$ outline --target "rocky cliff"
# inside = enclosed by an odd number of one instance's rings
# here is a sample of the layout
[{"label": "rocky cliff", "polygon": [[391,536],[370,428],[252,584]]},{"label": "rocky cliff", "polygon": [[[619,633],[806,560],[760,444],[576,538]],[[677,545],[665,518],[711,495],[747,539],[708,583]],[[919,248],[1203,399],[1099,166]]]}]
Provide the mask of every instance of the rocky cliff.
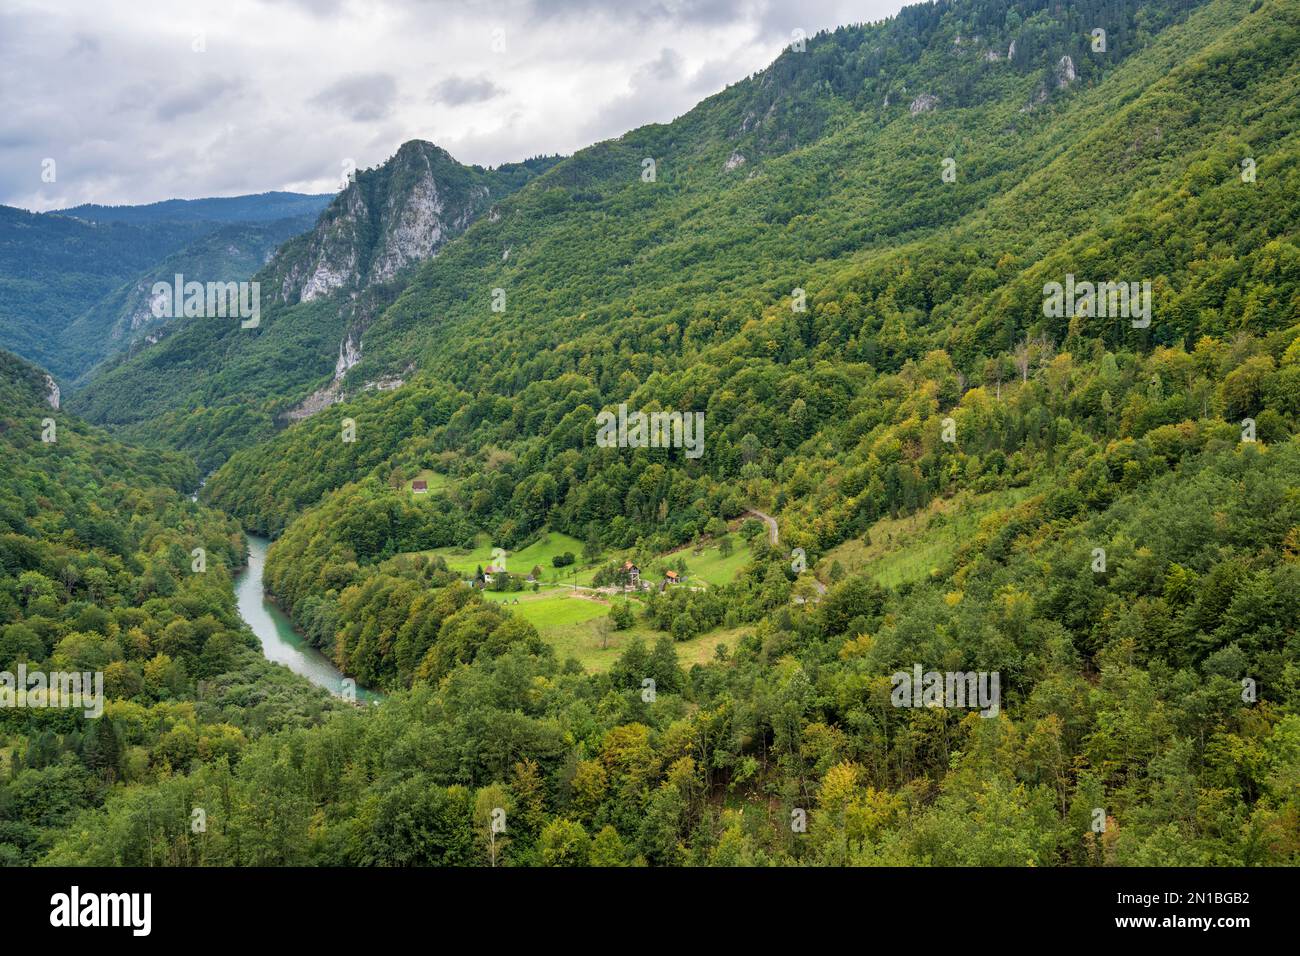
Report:
[{"label": "rocky cliff", "polygon": [[428,259],[487,209],[493,197],[494,177],[493,172],[459,164],[443,149],[422,140],[405,143],[386,164],[359,172],[322,215],[313,230],[298,241],[285,246],[272,263],[273,289],[285,304],[313,301],[341,290],[357,291],[373,283],[390,282],[403,268]]}]

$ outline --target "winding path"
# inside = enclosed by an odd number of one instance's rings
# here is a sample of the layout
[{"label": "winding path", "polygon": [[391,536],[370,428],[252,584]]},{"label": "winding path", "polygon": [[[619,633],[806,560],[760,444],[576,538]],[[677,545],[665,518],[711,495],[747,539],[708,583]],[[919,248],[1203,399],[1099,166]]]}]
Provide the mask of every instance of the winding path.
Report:
[{"label": "winding path", "polygon": [[775,518],[754,508],[746,510],[746,514],[752,515],[763,521],[767,526],[769,530],[769,541],[772,546],[777,546],[779,538],[778,526]]},{"label": "winding path", "polygon": [[[774,547],[778,544],[779,538],[778,525],[775,518],[752,507],[746,510],[746,514],[755,516],[764,522],[768,526],[770,544]],[[819,595],[825,595],[828,588],[813,575],[812,580]]]}]

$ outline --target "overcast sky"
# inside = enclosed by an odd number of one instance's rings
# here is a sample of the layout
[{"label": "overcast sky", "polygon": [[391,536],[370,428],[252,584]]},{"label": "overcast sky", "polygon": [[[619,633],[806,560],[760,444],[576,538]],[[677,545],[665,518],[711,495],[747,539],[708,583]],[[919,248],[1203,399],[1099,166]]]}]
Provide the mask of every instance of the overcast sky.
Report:
[{"label": "overcast sky", "polygon": [[889,17],[903,5],[901,0],[503,0],[488,2],[433,0],[64,0],[52,11],[47,0],[2,0],[0,7],[0,203],[41,211],[88,202],[115,204],[282,190],[325,192],[337,189],[347,160],[363,168],[382,162],[409,138],[433,140],[464,162],[494,165],[545,153],[567,153],[647,123],[669,121],[711,94],[771,63],[797,27],[811,35],[822,28]]}]

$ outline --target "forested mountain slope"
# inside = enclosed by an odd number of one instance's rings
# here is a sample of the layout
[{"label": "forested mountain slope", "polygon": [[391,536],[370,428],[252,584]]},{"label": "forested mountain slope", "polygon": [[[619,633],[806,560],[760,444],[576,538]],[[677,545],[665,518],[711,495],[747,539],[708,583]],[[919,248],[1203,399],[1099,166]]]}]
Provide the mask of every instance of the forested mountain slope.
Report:
[{"label": "forested mountain slope", "polygon": [[[1298,106],[1290,40],[1296,36],[1295,5],[1265,5],[1243,19],[1244,5],[1215,3],[1165,33],[1096,89],[1073,92],[1035,139],[1040,161],[954,226],[928,239],[854,255],[849,262],[799,262],[800,251],[879,220],[873,207],[855,212],[814,203],[780,229],[755,222],[771,207],[756,196],[729,215],[683,216],[620,258],[618,241],[658,222],[629,209],[617,216],[571,209],[548,220],[540,209],[510,211],[555,189],[542,188],[588,156],[580,153],[504,204],[499,222],[480,222],[427,266],[369,331],[361,366],[376,375],[418,360],[433,373],[406,386],[430,390],[427,398],[399,393],[360,403],[361,441],[339,445],[337,417],[288,432],[273,445],[310,457],[288,470],[260,449],[220,475],[209,488],[214,498],[265,530],[278,531],[296,509],[413,443],[409,461],[434,453],[507,447],[521,459],[477,512],[512,542],[543,524],[547,509],[567,496],[565,448],[600,467],[600,450],[592,447],[593,410],[618,403],[707,410],[714,447],[686,470],[725,476],[756,456],[737,447],[751,434],[773,467],[805,445],[797,463],[808,469],[821,451],[846,464],[868,452],[863,431],[882,414],[859,396],[873,380],[944,347],[955,367],[942,404],[950,407],[971,384],[1000,397],[1003,385],[1062,348],[1081,358],[1104,348],[1145,352],[1157,344],[1194,349],[1200,336],[1285,333],[1297,320],[1295,132]],[[1043,315],[1043,285],[1069,274],[1151,281],[1153,318],[1147,329],[1111,318],[1051,319]],[[830,527],[819,544],[829,545],[880,507],[879,498],[826,485],[788,498]],[[916,195],[942,212],[964,184],[942,182],[935,153],[929,175],[899,180],[892,192]],[[510,500],[521,481],[540,468],[555,480],[539,506],[526,514]],[[641,183],[635,158],[622,194],[656,207],[665,184]],[[828,145],[839,178],[862,168],[892,170],[877,154],[856,163]],[[1260,173],[1253,183],[1242,182],[1239,154],[1257,153]],[[616,518],[625,496],[621,490],[585,520]],[[507,288],[507,312],[490,311],[490,289],[499,281]],[[741,229],[775,248],[768,255],[730,237]],[[499,236],[509,222],[537,234],[535,256],[522,235]],[[684,247],[707,242],[694,269],[679,261]],[[902,116],[895,136],[918,136],[918,117]],[[579,313],[584,282],[604,297]],[[807,311],[793,311],[790,289],[806,289]],[[495,251],[502,240],[514,250],[504,266]],[[1246,414],[1249,399],[1222,409],[1228,415]],[[1223,90],[1226,56],[1236,79]],[[1003,109],[1023,123],[1015,97]],[[1184,384],[1161,383],[1161,400]],[[666,520],[690,520],[676,508]]]},{"label": "forested mountain slope", "polygon": [[152,224],[146,227],[120,223],[95,224],[56,215],[40,215],[0,205],[0,344],[50,368],[60,378],[72,369],[60,362],[63,329],[75,318],[123,282],[196,238],[205,227],[194,223]]},{"label": "forested mountain slope", "polygon": [[52,215],[66,216],[99,223],[117,222],[137,224],[184,221],[229,224],[267,222],[304,217],[315,218],[332,199],[331,195],[314,195],[274,191],[260,194],[232,197],[216,197],[191,200],[174,199],[139,205],[110,205],[86,204],[55,211]]},{"label": "forested mountain slope", "polygon": [[91,306],[66,327],[61,336],[61,350],[65,363],[73,356],[79,374],[67,383],[71,394],[96,373],[99,361],[146,346],[165,334],[164,327],[173,320],[169,315],[154,315],[152,290],[157,281],[173,285],[177,274],[189,281],[243,282],[255,275],[283,243],[313,227],[316,214],[285,219],[254,221],[224,225],[150,267]]},{"label": "forested mountain slope", "polygon": [[[821,67],[866,33],[847,29],[811,42],[806,53],[785,52],[770,72],[722,93],[672,125],[639,130],[576,155],[504,206],[499,222],[481,223],[422,274],[371,330],[364,374],[375,376],[415,356],[442,380],[509,393],[567,370],[615,379],[628,367],[618,351],[648,352],[663,369],[710,364],[709,347],[750,339],[748,356],[776,358],[844,354],[890,370],[934,347],[947,347],[963,364],[1040,329],[1063,341],[1068,323],[1043,321],[1041,285],[1068,272],[1150,278],[1162,319],[1140,336],[1118,324],[1086,323],[1075,329],[1116,343],[1169,344],[1225,329],[1205,322],[1222,301],[1199,301],[1219,284],[1198,272],[1191,284],[1173,287],[1171,270],[1220,268],[1221,251],[1236,260],[1251,252],[1288,261],[1290,244],[1267,245],[1294,222],[1293,182],[1283,159],[1295,145],[1294,5],[1211,4],[1156,37],[1135,29],[1143,54],[1123,59],[1112,43],[1128,31],[1109,13],[1108,53],[1079,52],[1068,33],[1030,69],[981,57],[1014,33],[975,42],[958,3],[922,37],[927,52],[901,70],[911,93],[937,96],[937,106],[912,114],[880,77],[860,78],[871,94],[847,101],[826,90]],[[768,158],[762,137],[745,129],[764,114],[753,97],[769,86],[778,106],[772,119],[799,126],[818,102],[842,118],[808,144]],[[1161,230],[1190,227],[1209,233],[1208,263],[1201,267],[1196,246],[1146,251]],[[1294,305],[1284,289],[1260,308],[1283,326]],[[1077,79],[1053,83],[1042,75],[1072,53]],[[744,326],[759,319],[776,355],[763,356]],[[1256,157],[1272,172],[1243,184],[1240,161]],[[511,306],[503,315],[488,309],[491,287],[505,287]],[[790,296],[795,286],[808,291],[808,313],[792,314]],[[642,156],[657,158],[658,182],[638,178]],[[965,76],[975,87],[966,99],[944,88]],[[1216,214],[1225,205],[1247,222],[1227,225]],[[1091,14],[1072,5],[1062,32]],[[955,183],[942,180],[945,157],[955,161]],[[749,156],[744,166],[724,169],[731,153]]]},{"label": "forested mountain slope", "polygon": [[253,280],[261,284],[263,313],[257,328],[242,328],[240,323],[194,317],[168,325],[161,342],[102,368],[76,398],[75,409],[92,420],[126,427],[124,434],[147,442],[169,437],[174,446],[193,450],[205,469],[220,462],[231,450],[270,433],[277,418],[295,410],[302,415],[339,399],[337,380],[360,359],[363,331],[404,285],[417,263],[438,254],[445,243],[554,161],[543,158],[490,170],[462,165],[434,145],[413,140],[381,167],[360,171],[324,212],[312,230],[285,244]]},{"label": "forested mountain slope", "polygon": [[[337,864],[1295,865],[1300,859],[1300,263],[1297,252],[1300,2],[1058,4],[962,0],[910,8],[887,22],[824,34],[668,125],[643,128],[556,163],[449,241],[370,313],[344,401],[228,457],[202,498],[273,536],[265,583],[310,639],[360,682],[392,692],[384,706],[256,740],[229,772],[282,828],[233,819],[210,860]],[[515,610],[501,608],[428,551],[484,538],[513,554],[548,533],[568,533],[598,554],[648,558],[728,535],[750,508],[774,516],[780,538],[754,537],[748,561],[728,584],[638,594],[633,619],[655,638],[626,640],[606,673],[562,657]],[[135,358],[116,385],[92,395],[99,416],[119,414],[154,354],[158,371],[206,362],[204,401],[151,399],[157,434],[208,462],[270,432],[273,417],[313,382],[286,370],[310,318],[299,301],[221,362],[235,329],[205,339],[188,329]],[[229,778],[203,770],[126,790],[77,818],[44,858],[49,863],[136,863],[142,826],[184,785],[216,802]],[[704,413],[704,450],[600,446],[596,414],[617,407]],[[999,675],[994,712],[899,702],[893,676],[921,670]],[[908,551],[892,533],[901,519],[967,528],[898,584],[847,560],[852,550]],[[1050,282],[1150,282],[1150,308],[1123,315],[1045,309]],[[677,649],[694,640],[718,641],[712,655],[684,666]],[[367,296],[372,255],[344,277]],[[503,840],[491,828],[497,808],[510,820]],[[285,257],[270,274],[302,278]],[[351,384],[403,379],[387,392]]]},{"label": "forested mountain slope", "polygon": [[66,389],[100,359],[131,344],[130,330],[157,323],[147,311],[148,289],[157,280],[171,281],[178,267],[191,269],[191,278],[242,281],[262,263],[265,252],[311,225],[329,197],[270,192],[262,195],[185,201],[175,200],[142,206],[81,206],[38,215],[0,206],[0,345],[48,367]]},{"label": "forested mountain slope", "polygon": [[[1126,214],[1142,219],[1153,202],[1202,219],[1169,185],[1196,164],[1201,173],[1189,186],[1215,204],[1243,195],[1239,163],[1252,152],[1265,164],[1288,144],[1296,105],[1287,43],[1295,28],[1287,5],[1217,4],[1076,7],[1059,14],[1044,4],[919,6],[880,26],[843,28],[781,56],[770,69],[712,98],[670,125],[647,127],[579,152],[510,198],[427,265],[390,308],[377,301],[356,367],[346,371],[354,394],[364,384],[410,378],[413,367],[470,389],[509,394],[581,366],[606,392],[624,371],[645,378],[619,351],[652,355],[652,369],[685,368],[712,345],[735,345],[749,320],[781,326],[764,333],[782,362],[815,344],[891,370],[939,345],[967,364],[989,345],[1008,350],[1031,327],[1041,326],[1041,259],[1057,253],[1050,276],[1059,280],[1069,257],[1117,243]],[[163,395],[146,406],[167,433],[195,448],[217,433],[223,453],[199,451],[207,464],[235,445],[228,433],[266,421],[305,389],[298,353],[312,351],[318,381],[339,366],[338,320],[318,315],[321,342],[265,327],[266,344],[233,338],[241,356],[228,375],[202,373],[225,360],[226,329],[207,330],[220,338],[188,349],[180,367],[155,350],[130,375],[91,391],[84,411],[98,421],[131,421],[132,397],[157,391],[169,368],[184,367],[211,384],[197,396]],[[1162,281],[1163,262],[1129,260],[1114,265],[1152,279],[1165,320],[1141,335],[1164,345],[1197,332],[1181,315],[1206,311],[1175,297],[1200,298],[1202,285],[1175,290]],[[1249,187],[1269,195],[1255,210],[1288,204],[1288,166],[1279,164]],[[1107,52],[1092,53],[1086,21],[1107,22]],[[809,310],[790,312],[794,288],[806,290]],[[655,182],[643,181],[646,159],[655,161]],[[1225,82],[1224,56],[1240,74]],[[949,158],[956,181],[942,178]]]}]

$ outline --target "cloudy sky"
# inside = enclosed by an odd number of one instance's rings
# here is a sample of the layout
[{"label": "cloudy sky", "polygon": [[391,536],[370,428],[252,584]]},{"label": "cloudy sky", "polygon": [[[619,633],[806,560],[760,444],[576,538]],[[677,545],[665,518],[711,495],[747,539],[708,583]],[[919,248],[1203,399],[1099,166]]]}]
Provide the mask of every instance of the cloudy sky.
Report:
[{"label": "cloudy sky", "polygon": [[348,160],[363,168],[382,162],[406,139],[431,139],[465,162],[493,165],[545,153],[567,153],[643,124],[672,120],[703,98],[769,64],[798,28],[811,35],[819,29],[892,16],[903,0],[433,0],[63,0],[53,12],[47,0],[4,0],[0,10],[0,203],[41,211],[91,201],[112,204],[284,190],[324,192],[336,189]]}]

